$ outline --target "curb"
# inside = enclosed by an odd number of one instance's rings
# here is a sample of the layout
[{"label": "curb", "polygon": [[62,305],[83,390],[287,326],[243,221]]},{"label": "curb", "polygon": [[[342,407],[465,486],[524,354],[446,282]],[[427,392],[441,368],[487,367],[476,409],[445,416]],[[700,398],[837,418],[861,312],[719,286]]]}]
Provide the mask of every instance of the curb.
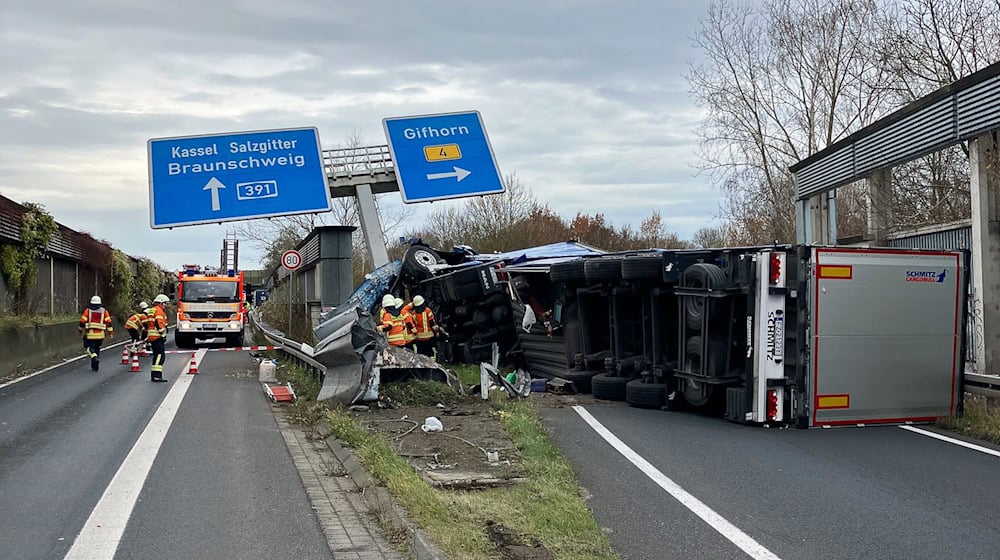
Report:
[{"label": "curb", "polygon": [[343,466],[347,475],[361,491],[360,496],[372,512],[383,521],[395,529],[405,531],[407,549],[415,560],[448,560],[447,556],[434,544],[427,533],[412,522],[405,510],[386,489],[375,481],[353,451],[343,446],[339,440],[332,436],[332,431],[323,423],[318,426],[317,431]]}]

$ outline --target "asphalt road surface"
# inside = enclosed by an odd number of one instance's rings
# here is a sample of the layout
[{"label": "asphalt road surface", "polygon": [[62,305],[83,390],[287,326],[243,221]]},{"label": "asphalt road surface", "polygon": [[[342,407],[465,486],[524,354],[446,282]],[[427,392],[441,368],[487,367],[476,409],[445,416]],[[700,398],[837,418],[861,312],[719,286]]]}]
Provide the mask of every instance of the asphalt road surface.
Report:
[{"label": "asphalt road surface", "polygon": [[[613,545],[624,560],[779,558],[783,560],[878,559],[895,560],[942,559],[994,560],[1000,557],[1000,458],[894,427],[878,427],[817,430],[778,430],[744,426],[693,414],[634,409],[622,404],[594,404],[583,409],[648,464],[652,477],[599,435],[573,407],[544,409],[543,415],[558,444],[577,469],[599,524],[608,530]],[[761,547],[752,555],[722,534],[734,535],[725,524]],[[679,499],[664,489],[672,483],[679,487]],[[686,499],[685,492],[706,508]],[[722,521],[704,512],[715,512]]]},{"label": "asphalt road surface", "polygon": [[[196,376],[185,376],[190,354],[168,354],[164,372],[170,383],[149,382],[149,358],[142,358],[142,373],[132,373],[119,364],[120,348],[103,353],[100,372],[91,372],[87,360],[76,361],[0,390],[0,541],[4,558],[53,560],[66,557],[83,529],[100,531],[101,515],[93,512],[101,501],[105,512],[118,513],[131,498],[135,508],[124,512],[120,542],[100,558],[125,560],[145,558],[196,559],[275,558],[322,559],[333,558],[256,378],[256,365],[245,352],[207,352]],[[101,500],[113,479],[118,483],[137,476],[121,465],[145,454],[152,461],[147,477],[138,479],[138,497],[120,490]],[[168,427],[149,425],[170,392],[178,388],[178,401]],[[162,431],[159,448],[140,449],[150,432]]]}]

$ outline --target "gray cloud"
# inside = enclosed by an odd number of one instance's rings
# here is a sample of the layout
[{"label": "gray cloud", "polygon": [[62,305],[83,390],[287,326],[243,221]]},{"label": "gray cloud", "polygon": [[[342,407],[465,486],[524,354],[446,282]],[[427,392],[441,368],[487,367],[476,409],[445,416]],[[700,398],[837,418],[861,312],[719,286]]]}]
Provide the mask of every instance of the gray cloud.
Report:
[{"label": "gray cloud", "polygon": [[[656,208],[671,228],[686,236],[712,219],[719,196],[693,168],[699,112],[688,97],[682,76],[686,60],[697,57],[688,40],[704,10],[700,3],[647,0],[460,3],[425,0],[348,2],[243,0],[224,3],[186,0],[123,6],[117,0],[9,2],[0,25],[0,193],[17,200],[43,202],[61,222],[106,239],[130,253],[148,256],[171,268],[193,258],[214,263],[226,226],[196,226],[161,232],[148,228],[147,138],[298,126],[318,126],[325,146],[334,148],[356,134],[373,144],[385,143],[380,121],[383,117],[474,109],[481,110],[503,172],[517,172],[541,200],[563,215],[600,210],[615,223],[637,223]],[[432,210],[459,202],[415,206],[415,225]]]}]

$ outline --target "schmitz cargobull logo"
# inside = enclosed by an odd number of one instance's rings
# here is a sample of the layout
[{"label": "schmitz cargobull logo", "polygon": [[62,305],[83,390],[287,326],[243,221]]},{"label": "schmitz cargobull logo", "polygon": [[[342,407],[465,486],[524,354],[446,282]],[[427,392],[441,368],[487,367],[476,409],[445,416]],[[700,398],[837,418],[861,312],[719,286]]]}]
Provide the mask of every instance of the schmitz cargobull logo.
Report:
[{"label": "schmitz cargobull logo", "polygon": [[940,272],[934,271],[906,271],[906,282],[942,283],[947,275],[947,269]]}]

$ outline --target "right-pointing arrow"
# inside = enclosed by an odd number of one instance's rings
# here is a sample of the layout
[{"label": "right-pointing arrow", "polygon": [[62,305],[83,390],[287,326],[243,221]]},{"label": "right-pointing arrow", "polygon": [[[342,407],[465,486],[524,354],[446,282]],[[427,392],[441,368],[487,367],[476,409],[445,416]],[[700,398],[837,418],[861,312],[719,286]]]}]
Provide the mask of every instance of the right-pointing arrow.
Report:
[{"label": "right-pointing arrow", "polygon": [[453,177],[457,179],[457,182],[461,182],[465,178],[472,174],[471,172],[460,167],[454,166],[453,168],[453,172],[427,174],[427,179],[431,180],[449,178]]}]

